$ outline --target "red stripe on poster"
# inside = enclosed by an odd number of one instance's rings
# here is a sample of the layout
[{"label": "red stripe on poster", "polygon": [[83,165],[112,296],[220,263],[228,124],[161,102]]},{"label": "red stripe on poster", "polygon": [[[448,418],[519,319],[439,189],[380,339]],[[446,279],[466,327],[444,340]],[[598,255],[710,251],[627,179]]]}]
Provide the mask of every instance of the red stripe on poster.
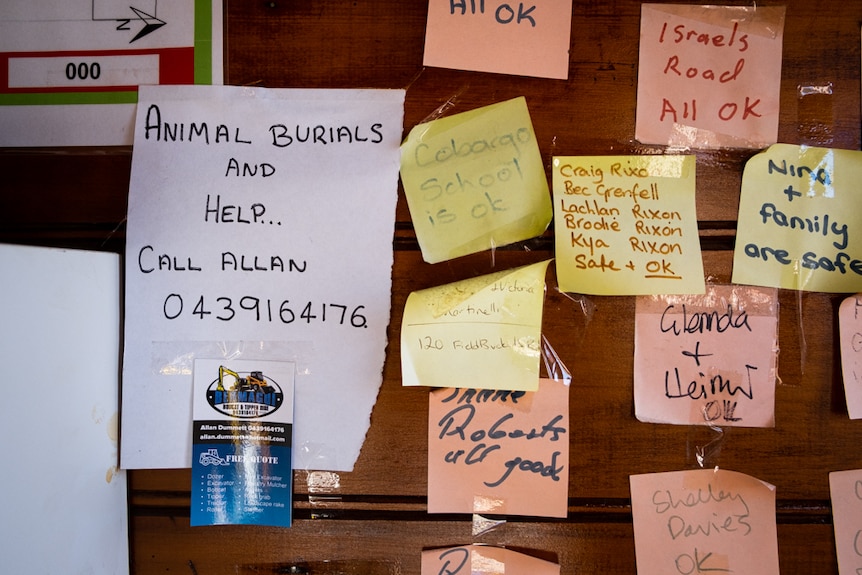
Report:
[{"label": "red stripe on poster", "polygon": [[9,63],[11,59],[28,58],[67,58],[74,59],[125,56],[158,55],[158,83],[163,84],[194,84],[194,47],[174,48],[131,50],[94,50],[72,51],[20,52],[10,52],[0,53],[0,93],[22,94],[37,93],[111,92],[137,90],[137,84],[130,84],[99,86],[24,87],[18,88],[9,88]]}]

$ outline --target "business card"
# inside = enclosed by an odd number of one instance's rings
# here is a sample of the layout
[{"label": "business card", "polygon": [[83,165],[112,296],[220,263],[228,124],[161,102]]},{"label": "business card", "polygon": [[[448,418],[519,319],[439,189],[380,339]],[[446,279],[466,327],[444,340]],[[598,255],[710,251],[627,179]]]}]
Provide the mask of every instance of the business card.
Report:
[{"label": "business card", "polygon": [[191,526],[235,524],[245,524],[290,527],[292,517],[292,432],[295,365],[289,362],[246,360],[224,360],[196,359],[194,363],[193,435],[191,507]]}]

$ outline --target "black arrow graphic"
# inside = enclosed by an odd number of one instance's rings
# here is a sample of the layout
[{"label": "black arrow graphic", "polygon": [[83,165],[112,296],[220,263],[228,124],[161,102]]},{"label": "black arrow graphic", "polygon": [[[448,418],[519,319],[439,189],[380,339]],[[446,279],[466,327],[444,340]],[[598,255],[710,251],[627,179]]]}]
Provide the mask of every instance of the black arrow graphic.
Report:
[{"label": "black arrow graphic", "polygon": [[144,22],[144,26],[132,39],[129,43],[132,43],[141,38],[151,33],[165,25],[166,22],[136,8],[130,7],[131,9],[142,22]]}]

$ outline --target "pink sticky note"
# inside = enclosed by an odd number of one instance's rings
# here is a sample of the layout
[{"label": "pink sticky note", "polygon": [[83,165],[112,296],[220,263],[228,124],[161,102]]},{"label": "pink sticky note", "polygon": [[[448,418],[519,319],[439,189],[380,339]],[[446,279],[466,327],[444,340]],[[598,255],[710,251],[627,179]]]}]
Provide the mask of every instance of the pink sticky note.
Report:
[{"label": "pink sticky note", "polygon": [[438,67],[560,79],[567,79],[568,71],[572,8],[572,0],[562,0],[551,2],[504,2],[497,0],[429,0],[424,59],[424,65]]},{"label": "pink sticky note", "polygon": [[777,141],[778,127],[784,16],[784,7],[759,5],[750,7],[653,4],[643,4],[641,14],[641,31],[638,80],[636,138],[643,143],[708,148],[730,147],[761,148]]},{"label": "pink sticky note", "polygon": [[635,413],[639,421],[676,424],[702,424],[745,427],[773,427],[776,377],[778,308],[777,291],[773,288],[710,285],[704,295],[667,295],[638,297],[636,305],[634,376]]},{"label": "pink sticky note", "polygon": [[559,575],[561,569],[558,564],[503,548],[483,545],[465,545],[467,546],[436,549],[423,551],[421,571],[422,575],[439,575],[444,573],[448,575],[502,575],[506,573],[540,575]]},{"label": "pink sticky note", "polygon": [[862,572],[862,470],[849,470],[829,473],[829,477],[838,566],[840,575],[855,575]]},{"label": "pink sticky note", "polygon": [[428,513],[474,513],[562,517],[567,514],[569,434],[568,385],[556,380],[541,379],[537,392],[443,388],[430,392],[429,416]]},{"label": "pink sticky note", "polygon": [[845,299],[839,307],[840,345],[843,377],[848,413],[851,419],[862,419],[862,294],[858,294]]},{"label": "pink sticky note", "polygon": [[720,469],[700,469],[630,476],[637,570],[638,575],[664,575],[670,573],[732,573],[736,575],[779,575],[774,486],[744,474]]}]

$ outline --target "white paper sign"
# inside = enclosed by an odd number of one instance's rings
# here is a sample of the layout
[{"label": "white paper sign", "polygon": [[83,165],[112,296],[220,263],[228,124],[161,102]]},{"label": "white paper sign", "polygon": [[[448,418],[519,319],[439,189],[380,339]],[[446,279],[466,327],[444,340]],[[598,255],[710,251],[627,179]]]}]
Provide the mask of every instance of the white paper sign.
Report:
[{"label": "white paper sign", "polygon": [[361,448],[381,381],[390,309],[392,247],[404,98],[403,90],[272,90],[235,87],[141,87],[130,186],[126,259],[126,302],[121,463],[127,468],[190,467],[192,366],[195,358],[292,361],[297,365],[294,467],[349,472]]}]

